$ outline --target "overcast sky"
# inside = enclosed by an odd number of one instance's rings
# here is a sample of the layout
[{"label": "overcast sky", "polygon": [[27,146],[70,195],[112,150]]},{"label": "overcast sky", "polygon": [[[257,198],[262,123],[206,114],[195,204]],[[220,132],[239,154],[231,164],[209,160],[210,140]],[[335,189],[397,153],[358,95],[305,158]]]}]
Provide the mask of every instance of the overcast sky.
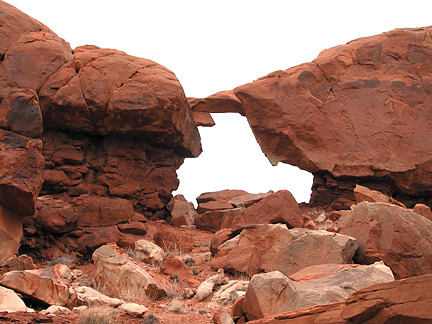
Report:
[{"label": "overcast sky", "polygon": [[[108,1],[90,0],[61,1],[57,0],[9,0],[8,2],[43,23],[74,47],[90,44],[105,48],[119,49],[129,54],[158,62],[174,72],[181,83],[188,97],[204,97],[219,91],[232,89],[276,70],[284,70],[299,64],[314,60],[322,50],[362,37],[375,35],[396,28],[432,26],[432,0],[407,2],[395,1],[296,1],[287,0],[283,1],[237,1],[139,0]],[[217,125],[212,128],[200,128],[204,152],[198,159],[187,159],[179,170],[180,188],[173,194],[183,194],[191,202],[201,193],[226,189],[242,189],[252,193],[266,192],[272,190],[287,189],[291,191],[298,202],[309,200],[312,175],[288,165],[271,166],[257,144],[245,118],[238,115],[226,114],[213,116]]]}]

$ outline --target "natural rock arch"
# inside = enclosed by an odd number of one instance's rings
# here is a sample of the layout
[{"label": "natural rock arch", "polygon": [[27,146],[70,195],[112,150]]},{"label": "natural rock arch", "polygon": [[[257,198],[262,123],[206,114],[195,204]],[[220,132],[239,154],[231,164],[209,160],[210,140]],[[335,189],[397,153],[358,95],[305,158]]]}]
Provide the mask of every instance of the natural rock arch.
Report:
[{"label": "natural rock arch", "polygon": [[324,50],[313,62],[303,64],[284,71],[276,71],[251,83],[238,87],[231,91],[220,92],[192,104],[193,114],[202,114],[206,112],[238,112],[246,116],[263,151],[272,163],[282,162],[291,164],[313,173],[315,178],[311,203],[330,206],[335,209],[347,208],[355,200],[352,191],[357,183],[386,192],[410,206],[420,202],[432,205],[432,141],[431,132],[432,46],[431,27],[414,29],[398,29],[375,36],[355,40],[347,44]]}]

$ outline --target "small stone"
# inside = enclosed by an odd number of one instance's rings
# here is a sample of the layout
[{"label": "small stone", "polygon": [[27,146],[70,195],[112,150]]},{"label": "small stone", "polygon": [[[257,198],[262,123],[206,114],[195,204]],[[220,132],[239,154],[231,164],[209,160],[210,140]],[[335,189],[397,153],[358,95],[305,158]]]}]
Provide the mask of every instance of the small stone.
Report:
[{"label": "small stone", "polygon": [[143,316],[149,309],[142,305],[141,305],[134,303],[125,303],[120,306],[119,305],[119,309],[124,311],[128,314],[134,317],[143,317]]}]

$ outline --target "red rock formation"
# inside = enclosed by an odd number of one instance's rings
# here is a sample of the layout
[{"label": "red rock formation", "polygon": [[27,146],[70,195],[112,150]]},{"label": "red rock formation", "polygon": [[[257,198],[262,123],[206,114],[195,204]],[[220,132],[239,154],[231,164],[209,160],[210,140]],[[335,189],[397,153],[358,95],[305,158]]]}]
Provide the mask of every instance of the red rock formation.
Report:
[{"label": "red rock formation", "polygon": [[30,138],[8,131],[0,129],[0,204],[25,216],[32,215],[35,210],[35,202],[41,188],[43,181],[43,175],[44,159],[41,153],[42,141]]},{"label": "red rock formation", "polygon": [[359,290],[351,295],[347,300],[343,302],[321,305],[284,313],[249,322],[252,324],[302,324],[325,323],[345,324],[376,323],[428,323],[432,321],[432,316],[430,310],[432,306],[432,275],[424,275],[416,277],[385,283],[373,285]]},{"label": "red rock formation", "polygon": [[381,262],[370,266],[362,265],[351,266],[347,265],[330,265],[328,264],[306,268],[299,272],[313,273],[317,276],[308,278],[301,274],[293,274],[293,276],[301,279],[295,282],[278,271],[255,275],[248,284],[243,305],[243,310],[249,320],[257,319],[288,311],[310,307],[316,305],[324,304],[342,301],[346,299],[354,292],[360,289],[374,284],[383,283],[394,281],[393,275],[390,269]]},{"label": "red rock formation", "polygon": [[[90,251],[99,244],[104,243],[103,234],[117,242],[126,236],[111,226],[130,221],[134,209],[147,217],[164,218],[168,216],[165,208],[178,186],[176,171],[186,157],[197,157],[201,152],[200,137],[191,113],[190,107],[179,81],[171,71],[153,61],[128,55],[120,51],[89,46],[79,47],[73,51],[67,43],[47,27],[4,2],[0,2],[2,33],[0,37],[0,129],[0,163],[0,204],[23,215],[33,215],[35,202],[44,181],[42,192],[67,203],[82,201],[103,201],[117,204],[116,216],[104,211],[93,213],[94,209],[78,208],[78,203],[74,204],[78,226],[107,227],[105,229],[75,232],[80,251]],[[66,224],[52,224],[48,223],[35,230],[42,228],[57,238],[66,228]],[[44,143],[43,154],[47,161],[44,179],[42,175],[43,163],[41,142],[21,136],[41,137]],[[38,246],[52,240],[38,233]],[[89,204],[95,208],[104,204]],[[42,114],[44,130],[42,134]],[[47,206],[48,210],[55,206]]]},{"label": "red rock formation", "polygon": [[220,245],[216,254],[210,264],[213,269],[222,269],[234,273],[247,273],[250,277],[260,272],[280,271],[287,276],[307,266],[330,263],[352,263],[352,259],[358,247],[358,243],[353,237],[322,231],[316,231],[304,229],[288,229],[285,224],[258,224],[245,227],[240,234]]},{"label": "red rock formation", "polygon": [[171,218],[170,223],[176,226],[180,226],[184,225],[189,226],[194,224],[195,217],[198,215],[194,207],[193,203],[189,202],[185,199],[183,195],[176,195],[169,203],[166,208],[169,210]]},{"label": "red rock formation", "polygon": [[154,145],[162,145],[171,147],[183,157],[197,157],[201,151],[200,138],[187,101],[181,86],[173,73],[164,67],[152,61],[131,56],[117,50],[103,49],[93,46],[83,46],[75,49],[72,62],[64,65],[50,76],[39,93],[45,126],[51,128],[84,132],[100,135],[112,134],[132,136],[138,136]]},{"label": "red rock formation", "polygon": [[0,128],[6,129],[28,137],[36,138],[40,136],[43,131],[42,118],[37,95],[32,89],[18,89],[10,92],[8,96],[0,103]]},{"label": "red rock formation", "polygon": [[44,159],[41,153],[42,144],[40,140],[31,138],[26,136],[39,136],[42,131],[42,117],[35,92],[29,89],[20,89],[11,92],[0,104],[0,230],[0,262],[17,253],[23,236],[22,225],[25,216],[33,215],[35,211],[35,203],[43,182]]},{"label": "red rock formation", "polygon": [[427,274],[432,274],[432,243],[430,239],[432,231],[432,222],[426,218],[419,215],[407,209],[394,205],[383,203],[362,202],[354,207],[351,211],[341,216],[338,223],[340,233],[355,237],[359,243],[359,249],[355,258],[358,263],[367,264],[382,260],[385,264],[391,268],[396,278],[398,279]]},{"label": "red rock formation", "polygon": [[[357,39],[347,44],[324,50],[313,62],[300,65],[284,71],[276,71],[251,83],[236,88],[233,92],[241,102],[241,110],[245,114],[260,146],[272,164],[282,162],[291,164],[313,173],[318,178],[314,183],[312,200],[315,204],[330,205],[336,209],[346,208],[355,201],[352,192],[356,182],[377,190],[376,186],[387,186],[392,196],[412,206],[411,197],[425,194],[430,197],[432,187],[432,140],[429,129],[431,98],[432,45],[431,27],[415,29],[398,29],[372,37]],[[221,111],[233,101],[222,99],[205,105],[209,112]],[[419,202],[430,203],[429,197]],[[204,102],[211,102],[209,96]],[[365,184],[372,181],[372,187]]]},{"label": "red rock formation", "polygon": [[301,216],[301,212],[296,201],[290,192],[286,190],[281,190],[277,192],[267,196],[255,204],[247,208],[233,217],[233,219],[229,222],[225,223],[224,227],[229,227],[236,231],[241,229],[248,225],[255,224],[273,224],[280,223],[287,224],[288,228],[298,227],[299,228],[303,228],[303,221]]}]

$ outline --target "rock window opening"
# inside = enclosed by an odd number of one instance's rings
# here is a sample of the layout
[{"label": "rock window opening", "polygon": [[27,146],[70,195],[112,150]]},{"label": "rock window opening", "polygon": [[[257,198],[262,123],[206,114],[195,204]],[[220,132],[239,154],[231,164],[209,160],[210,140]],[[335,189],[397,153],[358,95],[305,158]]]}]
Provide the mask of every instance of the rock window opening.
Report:
[{"label": "rock window opening", "polygon": [[229,189],[240,189],[252,193],[261,193],[283,189],[289,190],[298,202],[309,202],[313,177],[311,173],[301,170],[297,167],[281,163],[276,166],[271,165],[261,150],[245,117],[235,113],[226,113],[222,114],[211,114],[216,124],[212,127],[199,127],[203,149],[203,153],[197,158],[186,159],[177,172],[180,183],[179,188],[172,195],[183,194],[188,201],[196,202],[195,200],[201,193]]}]

